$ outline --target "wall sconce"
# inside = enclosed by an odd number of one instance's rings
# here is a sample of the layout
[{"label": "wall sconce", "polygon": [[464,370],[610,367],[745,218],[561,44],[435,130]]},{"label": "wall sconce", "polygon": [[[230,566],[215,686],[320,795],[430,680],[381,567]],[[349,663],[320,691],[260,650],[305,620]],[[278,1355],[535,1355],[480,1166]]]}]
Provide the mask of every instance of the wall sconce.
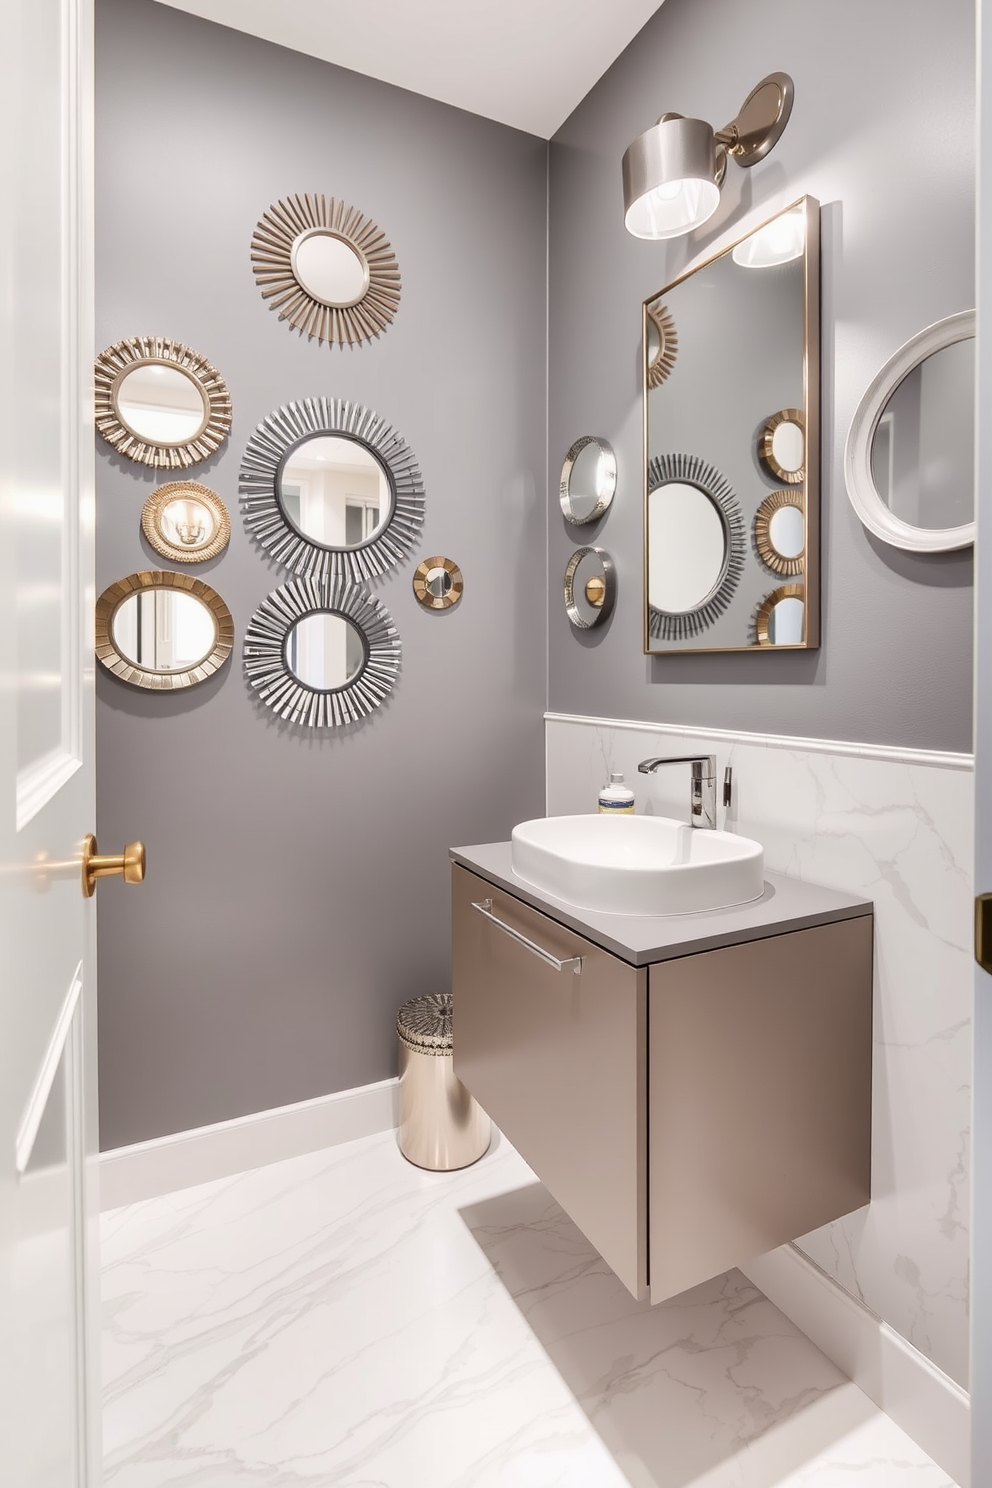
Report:
[{"label": "wall sconce", "polygon": [[791,114],[795,88],[789,75],[778,72],[768,75],[749,94],[734,121],[716,132],[707,122],[668,112],[628,147],[622,162],[626,229],[634,236],[646,239],[664,239],[689,233],[707,221],[717,209],[728,154],[745,169],[767,156],[782,135]]}]

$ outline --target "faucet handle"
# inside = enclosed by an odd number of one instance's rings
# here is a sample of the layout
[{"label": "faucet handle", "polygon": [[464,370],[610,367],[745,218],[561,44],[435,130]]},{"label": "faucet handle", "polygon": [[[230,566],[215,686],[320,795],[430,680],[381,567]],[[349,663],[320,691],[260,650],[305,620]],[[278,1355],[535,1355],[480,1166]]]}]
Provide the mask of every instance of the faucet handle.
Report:
[{"label": "faucet handle", "polygon": [[725,768],[723,787],[723,806],[729,809],[732,803],[733,775],[732,767],[728,764]]}]

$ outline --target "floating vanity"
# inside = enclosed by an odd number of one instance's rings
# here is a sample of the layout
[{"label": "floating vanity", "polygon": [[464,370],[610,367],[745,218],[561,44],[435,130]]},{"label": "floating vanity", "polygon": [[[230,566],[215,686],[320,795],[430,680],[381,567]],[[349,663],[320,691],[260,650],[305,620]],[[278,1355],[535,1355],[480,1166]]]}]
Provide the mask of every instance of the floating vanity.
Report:
[{"label": "floating vanity", "polygon": [[455,1072],[631,1292],[658,1302],[868,1203],[870,1174],[872,904],[848,895],[766,872],[761,897],[732,907],[692,914],[640,916],[591,911],[551,896],[513,873],[510,842],[451,850]]}]

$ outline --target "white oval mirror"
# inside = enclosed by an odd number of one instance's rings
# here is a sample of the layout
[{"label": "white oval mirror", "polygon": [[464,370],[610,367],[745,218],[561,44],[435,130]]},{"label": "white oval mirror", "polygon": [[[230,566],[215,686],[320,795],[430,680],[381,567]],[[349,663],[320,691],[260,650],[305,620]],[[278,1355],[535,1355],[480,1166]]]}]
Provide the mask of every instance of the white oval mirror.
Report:
[{"label": "white oval mirror", "polygon": [[804,519],[802,510],[796,506],[787,505],[780,507],[773,512],[769,521],[769,535],[770,541],[777,554],[783,558],[794,559],[802,555],[804,547]]},{"label": "white oval mirror", "polygon": [[574,525],[589,523],[599,518],[609,507],[615,494],[617,474],[615,455],[609,443],[593,436],[583,436],[570,447],[563,463],[559,493],[561,509],[566,519]]},{"label": "white oval mirror", "polygon": [[137,438],[159,445],[181,445],[195,439],[205,426],[209,412],[207,400],[199,384],[190,376],[178,368],[150,361],[127,371],[117,384],[112,398],[119,421]]},{"label": "white oval mirror", "polygon": [[370,283],[369,266],[364,257],[352,244],[333,232],[317,229],[301,234],[293,244],[291,255],[293,273],[305,291],[315,299],[332,308],[346,308],[356,305],[366,294]]},{"label": "white oval mirror", "polygon": [[694,485],[671,480],[651,491],[648,498],[648,598],[650,606],[667,613],[684,613],[699,607],[719,584],[727,559],[727,529],[719,509],[706,493]]},{"label": "white oval mirror", "polygon": [[125,660],[146,672],[165,673],[188,670],[201,664],[210,656],[217,640],[217,626],[211,610],[199,599],[190,593],[164,588],[147,588],[124,599],[113,615],[111,634],[114,645]]},{"label": "white oval mirror", "polygon": [[277,481],[278,500],[286,517],[302,535],[321,547],[341,550],[360,547],[375,538],[389,520],[392,508],[392,489],[384,466],[364,444],[347,436],[320,434],[306,439],[291,449]]},{"label": "white oval mirror", "polygon": [[975,537],[974,392],[975,382],[975,311],[966,311],[931,325],[905,343],[883,367],[866,390],[852,422],[844,457],[848,494],[862,523],[876,536],[897,547],[918,552],[950,551],[971,545]]},{"label": "white oval mirror", "polygon": [[801,471],[804,461],[804,438],[801,426],[790,421],[786,421],[776,426],[772,436],[772,452],[776,461],[784,472],[793,473]]},{"label": "white oval mirror", "polygon": [[288,668],[303,685],[315,691],[330,691],[344,686],[358,675],[365,663],[366,649],[361,633],[352,622],[339,613],[321,611],[307,615],[294,624],[287,635],[285,660]]}]

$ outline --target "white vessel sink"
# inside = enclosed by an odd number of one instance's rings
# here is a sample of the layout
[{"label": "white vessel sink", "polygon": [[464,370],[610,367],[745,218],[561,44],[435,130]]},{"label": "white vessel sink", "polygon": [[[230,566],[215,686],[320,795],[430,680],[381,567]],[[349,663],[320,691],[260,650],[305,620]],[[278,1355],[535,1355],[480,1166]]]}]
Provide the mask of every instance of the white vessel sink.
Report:
[{"label": "white vessel sink", "polygon": [[511,843],[513,873],[526,882],[559,899],[588,910],[634,915],[674,915],[717,909],[754,900],[763,894],[763,848],[755,841],[723,831],[691,827],[679,820],[661,817],[588,814],[534,819],[513,828]]}]

